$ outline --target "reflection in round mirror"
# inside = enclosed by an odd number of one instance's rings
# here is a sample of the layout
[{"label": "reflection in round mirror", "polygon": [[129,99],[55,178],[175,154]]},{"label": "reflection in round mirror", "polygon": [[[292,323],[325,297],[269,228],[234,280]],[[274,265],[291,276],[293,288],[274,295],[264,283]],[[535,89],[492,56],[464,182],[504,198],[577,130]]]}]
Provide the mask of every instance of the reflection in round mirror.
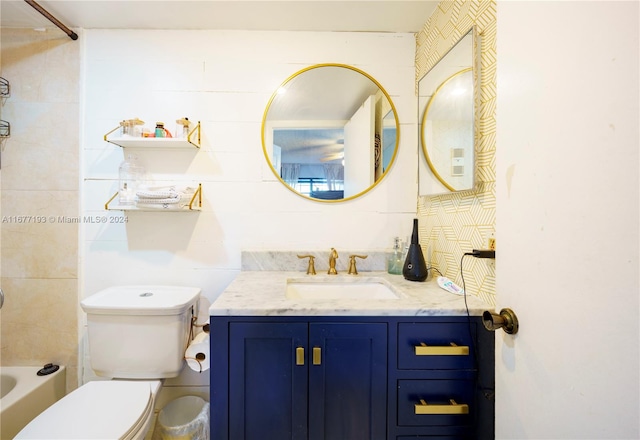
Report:
[{"label": "reflection in round mirror", "polygon": [[271,97],[264,114],[262,125],[262,139],[264,154],[274,173],[283,184],[298,195],[318,201],[329,202],[350,200],[363,194],[379,183],[393,164],[397,151],[399,136],[399,125],[396,110],[388,94],[377,81],[363,71],[350,66],[338,64],[320,64],[303,69],[286,80]]},{"label": "reflection in round mirror", "polygon": [[466,68],[456,73],[444,81],[436,90],[429,101],[424,113],[421,126],[422,148],[429,166],[438,180],[451,191],[467,189],[473,186],[473,174],[468,168],[473,167],[474,147],[474,114],[473,73],[471,68]]}]

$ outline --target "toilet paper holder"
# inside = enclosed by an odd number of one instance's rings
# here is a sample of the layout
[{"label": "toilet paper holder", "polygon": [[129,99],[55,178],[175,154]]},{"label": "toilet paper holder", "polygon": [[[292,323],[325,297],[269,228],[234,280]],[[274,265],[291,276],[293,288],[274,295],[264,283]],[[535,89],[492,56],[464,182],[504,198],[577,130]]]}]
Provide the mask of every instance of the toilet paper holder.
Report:
[{"label": "toilet paper holder", "polygon": [[498,314],[488,311],[483,312],[482,319],[484,327],[491,332],[501,328],[508,334],[516,334],[519,329],[519,325],[517,317],[511,309],[507,308],[503,308]]}]

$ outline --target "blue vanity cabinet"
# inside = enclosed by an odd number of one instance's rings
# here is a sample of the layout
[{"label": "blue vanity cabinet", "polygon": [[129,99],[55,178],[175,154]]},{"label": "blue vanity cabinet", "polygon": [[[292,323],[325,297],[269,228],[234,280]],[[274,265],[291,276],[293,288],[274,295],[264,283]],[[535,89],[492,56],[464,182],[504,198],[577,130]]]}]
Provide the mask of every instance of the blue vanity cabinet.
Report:
[{"label": "blue vanity cabinet", "polygon": [[211,438],[224,439],[332,440],[337,439],[364,440],[386,438],[387,424],[387,327],[387,323],[330,322],[323,320],[300,320],[306,318],[231,318],[211,317]]},{"label": "blue vanity cabinet", "polygon": [[494,333],[483,330],[480,317],[453,316],[399,317],[386,316],[336,317],[233,317],[211,316],[211,438],[218,440],[288,439],[303,440],[407,440],[411,439],[448,440],[488,440],[494,438]]}]

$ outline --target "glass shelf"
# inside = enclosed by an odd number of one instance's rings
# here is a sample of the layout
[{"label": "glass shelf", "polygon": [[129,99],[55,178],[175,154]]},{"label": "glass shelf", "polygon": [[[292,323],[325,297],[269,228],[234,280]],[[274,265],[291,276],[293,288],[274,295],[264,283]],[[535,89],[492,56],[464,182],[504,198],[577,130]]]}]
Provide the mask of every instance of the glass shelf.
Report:
[{"label": "glass shelf", "polygon": [[120,205],[117,203],[118,191],[104,204],[105,210],[133,211],[154,212],[175,212],[198,211],[202,208],[202,185],[200,182],[188,204],[180,207],[169,207],[172,205],[165,205],[168,207],[165,208],[161,206],[155,207],[141,207],[134,205]]},{"label": "glass shelf", "polygon": [[104,135],[104,140],[124,148],[146,148],[169,149],[200,148],[201,142],[201,127],[199,120],[193,130],[188,134],[186,138],[180,138],[130,137],[116,137],[108,138],[114,131],[121,129],[120,125]]}]

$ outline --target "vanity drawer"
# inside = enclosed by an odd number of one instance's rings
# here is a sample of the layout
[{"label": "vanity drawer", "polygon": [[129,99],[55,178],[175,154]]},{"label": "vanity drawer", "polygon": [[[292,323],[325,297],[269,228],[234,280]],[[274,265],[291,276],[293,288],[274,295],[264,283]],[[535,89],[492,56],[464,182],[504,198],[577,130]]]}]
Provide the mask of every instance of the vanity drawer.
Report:
[{"label": "vanity drawer", "polygon": [[469,324],[465,322],[441,322],[437,323],[398,323],[398,369],[475,369],[472,339],[471,335],[475,333],[475,324],[471,323],[471,334]]},{"label": "vanity drawer", "polygon": [[474,384],[472,379],[430,379],[428,380],[398,380],[397,393],[397,420],[399,426],[471,426],[473,421]]}]

